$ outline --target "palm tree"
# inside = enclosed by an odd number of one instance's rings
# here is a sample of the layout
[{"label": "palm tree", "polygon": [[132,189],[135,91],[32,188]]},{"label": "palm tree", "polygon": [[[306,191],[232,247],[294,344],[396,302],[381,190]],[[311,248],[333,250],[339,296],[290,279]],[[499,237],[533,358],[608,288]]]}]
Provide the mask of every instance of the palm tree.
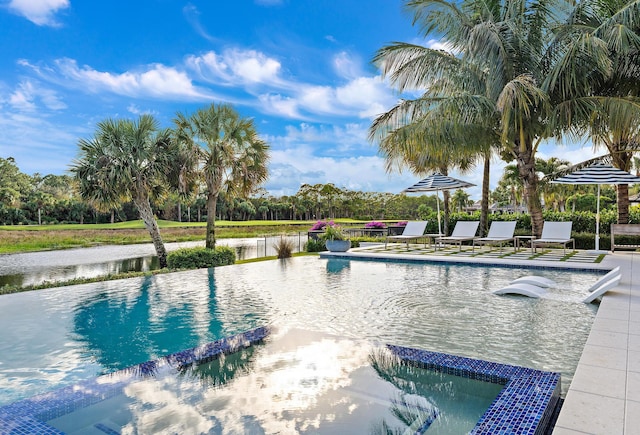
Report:
[{"label": "palm tree", "polygon": [[167,267],[166,252],[151,205],[150,199],[158,195],[167,188],[165,173],[173,160],[171,156],[173,149],[169,130],[159,130],[157,121],[151,115],[141,115],[137,122],[124,119],[116,120],[108,119],[97,124],[97,129],[92,139],[79,139],[79,158],[73,161],[70,170],[78,182],[80,196],[101,211],[108,211],[130,201],[134,203],[152,239],[161,267]]},{"label": "palm tree", "polygon": [[179,113],[174,121],[178,140],[188,145],[200,162],[200,173],[206,182],[207,190],[207,214],[206,247],[211,249],[215,248],[215,225],[217,201],[220,194],[224,191],[232,197],[240,196],[247,197],[262,183],[266,180],[268,174],[267,167],[269,156],[267,143],[259,138],[252,119],[242,118],[229,104],[212,105],[199,110],[190,116]]},{"label": "palm tree", "polygon": [[567,193],[572,191],[574,186],[561,185],[548,182],[547,176],[572,166],[569,161],[553,157],[552,157],[546,160],[539,158],[536,159],[536,171],[545,175],[542,179],[540,185],[540,190],[543,196],[546,208],[548,209],[552,208],[555,210],[564,211],[566,201]]},{"label": "palm tree", "polygon": [[[445,153],[450,153],[456,144],[463,148],[476,147],[472,154],[480,153],[487,158],[493,146],[500,144],[502,157],[507,161],[515,160],[532,220],[533,234],[540,234],[543,222],[541,204],[537,190],[538,180],[535,168],[535,155],[540,142],[548,135],[547,120],[550,108],[549,97],[540,86],[545,76],[547,66],[544,62],[552,30],[558,18],[562,19],[568,8],[568,2],[561,0],[539,0],[534,2],[525,0],[467,0],[460,2],[437,0],[409,0],[407,6],[425,37],[436,36],[450,47],[450,53],[405,43],[397,43],[380,49],[375,60],[399,91],[418,89],[426,90],[422,97],[404,101],[380,118],[382,135],[400,126],[408,125],[419,131],[425,131],[433,145],[439,145]],[[483,199],[488,205],[488,193]]]},{"label": "palm tree", "polygon": [[[550,118],[555,121],[558,134],[567,131],[579,138],[589,135],[595,146],[605,146],[609,152],[613,166],[625,171],[630,171],[634,151],[640,150],[640,59],[640,2],[625,0],[584,0],[576,4],[566,23],[558,29],[556,39],[551,46],[550,52],[554,60],[553,67],[544,84],[551,96],[562,102],[557,106],[556,115]],[[617,185],[618,223],[628,223],[629,211],[628,185]]]}]

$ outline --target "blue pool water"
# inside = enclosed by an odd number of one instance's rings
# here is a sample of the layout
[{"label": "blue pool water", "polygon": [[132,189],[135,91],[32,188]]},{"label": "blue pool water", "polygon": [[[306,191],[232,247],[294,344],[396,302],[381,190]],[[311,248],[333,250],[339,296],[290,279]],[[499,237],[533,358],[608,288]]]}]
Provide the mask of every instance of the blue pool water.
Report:
[{"label": "blue pool water", "polygon": [[[300,328],[518,365],[562,373],[564,391],[570,382],[595,315],[595,307],[579,303],[584,288],[597,279],[596,273],[446,265],[429,265],[300,257],[283,261],[272,261],[84,285],[1,296],[0,304],[0,405],[168,354],[263,325],[274,325],[281,328]],[[495,296],[490,291],[505,285],[516,277],[532,273],[547,276],[562,284],[560,289],[551,289],[549,299]]]}]

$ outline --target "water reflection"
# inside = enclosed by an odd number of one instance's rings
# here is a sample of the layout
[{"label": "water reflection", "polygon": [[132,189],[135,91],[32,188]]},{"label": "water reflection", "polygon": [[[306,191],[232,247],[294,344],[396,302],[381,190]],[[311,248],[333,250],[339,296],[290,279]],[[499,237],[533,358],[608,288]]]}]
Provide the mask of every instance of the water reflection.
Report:
[{"label": "water reflection", "polygon": [[84,433],[99,420],[115,433],[245,433],[249,434],[278,433],[324,434],[361,433],[379,434],[422,433],[430,427],[439,426],[437,433],[468,433],[501,388],[492,384],[488,393],[473,395],[468,388],[470,380],[405,365],[386,349],[365,341],[347,339],[310,330],[292,329],[274,333],[263,342],[199,365],[174,372],[165,366],[152,376],[145,376],[123,386],[120,394],[108,399],[104,403],[80,409],[48,423],[65,432]]},{"label": "water reflection", "polygon": [[[145,277],[137,291],[119,295],[108,292],[101,292],[81,301],[75,307],[73,317],[74,332],[78,341],[82,344],[85,354],[99,363],[107,372],[119,369],[148,360],[150,356],[155,358],[179,350],[175,348],[175,343],[184,342],[185,348],[194,347],[210,336],[219,336],[221,329],[220,322],[215,320],[216,302],[214,285],[208,287],[204,286],[199,292],[198,298],[189,297],[181,298],[170,290],[159,288],[154,277]],[[200,329],[202,324],[206,325],[207,330],[205,335]]]},{"label": "water reflection", "polygon": [[[83,278],[91,278],[122,273],[154,270],[160,267],[152,245],[143,243],[142,245],[104,246],[88,248],[18,254],[0,255],[0,287],[7,285],[16,286],[38,285],[46,282],[65,281]],[[285,237],[292,242],[293,252],[302,252],[307,239],[305,232],[295,236],[286,236],[235,239],[219,239],[216,245],[234,248],[237,260],[243,260],[276,255],[275,244],[281,237]],[[169,251],[185,247],[203,246],[205,242],[183,242],[181,243],[167,243],[165,248]]]}]

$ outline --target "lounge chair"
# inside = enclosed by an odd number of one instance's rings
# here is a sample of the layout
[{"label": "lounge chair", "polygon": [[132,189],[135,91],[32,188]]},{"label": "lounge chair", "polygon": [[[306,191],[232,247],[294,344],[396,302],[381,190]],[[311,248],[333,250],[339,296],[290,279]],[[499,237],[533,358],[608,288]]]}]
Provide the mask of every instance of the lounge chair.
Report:
[{"label": "lounge chair", "polygon": [[498,295],[509,294],[513,294],[525,296],[533,298],[539,298],[545,295],[546,291],[545,289],[531,284],[519,283],[514,284],[510,284],[500,289],[493,291],[494,294]]},{"label": "lounge chair", "polygon": [[[410,241],[428,238],[424,233],[426,229],[427,221],[408,221],[401,235],[387,236],[385,243],[385,250],[389,241],[405,241],[408,250],[408,245]],[[426,247],[426,241],[425,244]]]},{"label": "lounge chair", "polygon": [[476,233],[479,226],[479,221],[457,221],[451,236],[438,237],[435,239],[436,247],[439,243],[448,244],[459,244],[459,250],[461,250],[462,242],[467,241],[473,241],[476,236]]},{"label": "lounge chair", "polygon": [[530,276],[525,276],[518,278],[511,282],[511,284],[527,284],[534,285],[538,287],[547,288],[552,287],[556,287],[559,285],[555,281],[541,276],[535,275],[528,275]]},{"label": "lounge chair", "polygon": [[618,275],[613,278],[605,282],[600,285],[594,290],[585,298],[581,301],[585,303],[590,303],[601,296],[608,291],[617,286],[621,278],[621,275]]},{"label": "lounge chair", "polygon": [[514,251],[515,253],[514,233],[517,221],[495,221],[492,222],[486,237],[478,238],[473,238],[473,250],[475,250],[475,245],[479,244],[500,245],[500,252],[502,252],[503,246],[506,243],[514,243]]},{"label": "lounge chair", "polygon": [[575,240],[571,236],[572,222],[560,222],[544,221],[542,232],[540,239],[532,239],[531,244],[532,249],[535,253],[538,246],[559,245],[563,246],[563,253],[566,254],[566,248],[569,243],[572,243],[572,249],[575,250]]}]

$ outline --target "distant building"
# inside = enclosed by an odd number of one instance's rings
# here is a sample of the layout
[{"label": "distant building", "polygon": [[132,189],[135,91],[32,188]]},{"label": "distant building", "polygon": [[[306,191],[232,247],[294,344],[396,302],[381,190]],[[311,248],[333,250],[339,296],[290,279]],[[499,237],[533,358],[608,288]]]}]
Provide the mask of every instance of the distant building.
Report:
[{"label": "distant building", "polygon": [[[512,204],[500,206],[494,202],[489,208],[489,212],[493,214],[504,214],[523,213],[527,213],[527,208],[523,205],[519,205],[514,208]],[[464,208],[464,212],[471,213],[477,211],[481,209],[481,201],[476,201],[470,206]]]}]

